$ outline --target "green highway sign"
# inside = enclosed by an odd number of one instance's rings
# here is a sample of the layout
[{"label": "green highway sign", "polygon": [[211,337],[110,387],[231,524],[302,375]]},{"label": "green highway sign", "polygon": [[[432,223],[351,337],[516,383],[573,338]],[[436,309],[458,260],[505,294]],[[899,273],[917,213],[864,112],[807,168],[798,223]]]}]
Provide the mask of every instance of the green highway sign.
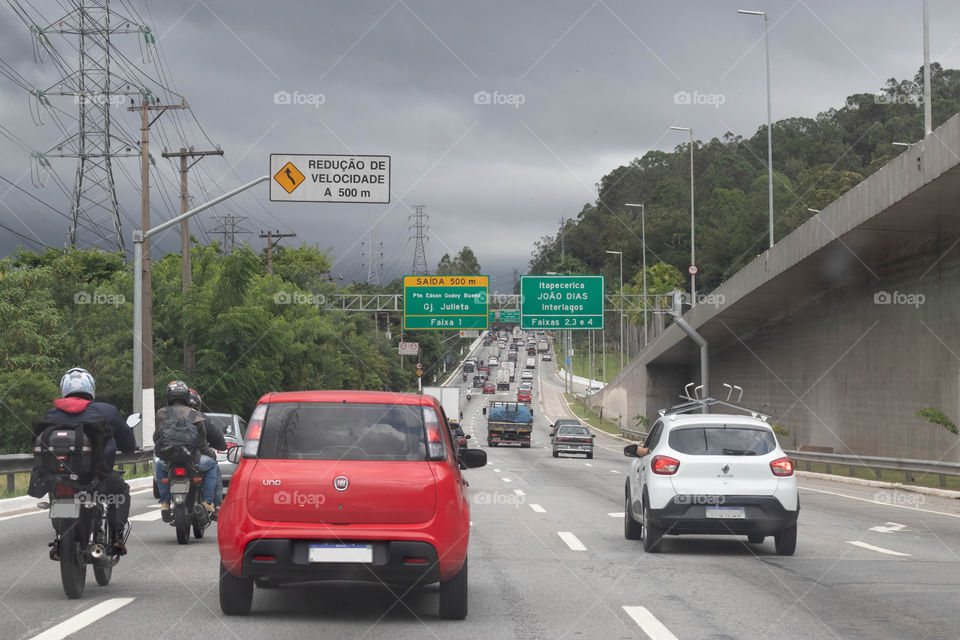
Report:
[{"label": "green highway sign", "polygon": [[488,314],[488,323],[494,323],[499,321],[499,316],[500,312],[498,311],[489,311]]},{"label": "green highway sign", "polygon": [[452,330],[475,329],[482,330],[488,328],[488,296],[489,276],[404,276],[404,303],[403,326],[404,330]]},{"label": "green highway sign", "polygon": [[520,323],[520,309],[505,309],[500,311],[500,322],[509,323]]},{"label": "green highway sign", "polygon": [[522,276],[520,280],[520,324],[522,329],[603,329],[604,285],[603,276],[597,275],[587,276]]}]

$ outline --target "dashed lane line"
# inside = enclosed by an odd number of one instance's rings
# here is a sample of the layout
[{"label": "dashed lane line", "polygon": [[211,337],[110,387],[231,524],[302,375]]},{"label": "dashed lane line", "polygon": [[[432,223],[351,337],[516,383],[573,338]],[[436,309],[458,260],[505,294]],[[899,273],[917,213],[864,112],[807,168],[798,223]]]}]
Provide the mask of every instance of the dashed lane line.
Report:
[{"label": "dashed lane line", "polygon": [[571,550],[576,551],[587,551],[586,547],[583,544],[572,532],[558,532],[558,535]]},{"label": "dashed lane line", "polygon": [[909,557],[911,556],[911,554],[899,552],[858,541],[845,541],[849,544],[869,550],[884,554],[896,556]]},{"label": "dashed lane line", "polygon": [[134,601],[134,597],[128,598],[114,598],[106,600],[78,614],[31,638],[31,640],[61,640],[92,624],[98,620],[123,607]]},{"label": "dashed lane line", "polygon": [[648,610],[642,606],[622,606],[624,610],[644,632],[651,640],[678,640],[676,636]]},{"label": "dashed lane line", "polygon": [[537,504],[531,504],[529,505],[532,510],[537,513],[545,513],[546,511],[541,505]]}]

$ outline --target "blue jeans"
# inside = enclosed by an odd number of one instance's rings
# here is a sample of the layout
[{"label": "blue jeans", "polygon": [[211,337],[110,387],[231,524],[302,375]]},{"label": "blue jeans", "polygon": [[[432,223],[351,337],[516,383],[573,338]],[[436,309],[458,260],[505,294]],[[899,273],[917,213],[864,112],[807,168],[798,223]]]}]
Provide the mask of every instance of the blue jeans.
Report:
[{"label": "blue jeans", "polygon": [[[207,456],[201,456],[197,468],[203,475],[203,480],[201,485],[202,501],[213,504],[219,477],[219,469],[216,460]],[[171,496],[168,482],[162,482],[168,478],[168,464],[161,460],[157,460],[155,475],[159,491],[161,503],[170,503]]]}]

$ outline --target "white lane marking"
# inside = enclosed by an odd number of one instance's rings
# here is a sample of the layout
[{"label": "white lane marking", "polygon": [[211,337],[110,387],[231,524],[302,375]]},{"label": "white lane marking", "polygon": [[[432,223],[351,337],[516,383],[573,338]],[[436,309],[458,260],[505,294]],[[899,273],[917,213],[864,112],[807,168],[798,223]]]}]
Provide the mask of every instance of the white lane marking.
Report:
[{"label": "white lane marking", "polygon": [[894,551],[859,541],[845,541],[849,544],[884,554],[896,556],[911,556],[911,554]]},{"label": "white lane marking", "polygon": [[35,515],[48,512],[45,510],[36,510],[23,513],[12,515],[0,517],[0,522],[7,520],[18,518],[26,516]]},{"label": "white lane marking", "polygon": [[146,522],[160,520],[162,516],[162,512],[158,509],[153,511],[148,512],[134,516],[129,517],[129,521]]},{"label": "white lane marking", "polygon": [[31,640],[61,640],[134,601],[134,597],[128,598],[115,598],[106,600],[82,612],[31,638]]},{"label": "white lane marking", "polygon": [[901,531],[905,530],[906,525],[892,522],[887,522],[886,525],[880,525],[872,527],[869,530],[885,533]]},{"label": "white lane marking", "polygon": [[496,473],[500,473],[501,471],[500,469],[496,468],[495,468],[492,470]]},{"label": "white lane marking", "polygon": [[648,610],[642,606],[622,606],[625,611],[644,632],[651,640],[678,640],[676,636],[664,625]]},{"label": "white lane marking", "polygon": [[503,482],[512,483],[512,481],[510,478],[506,477],[502,477]]},{"label": "white lane marking", "polygon": [[610,472],[615,474],[619,474],[622,472],[615,470],[611,469]]},{"label": "white lane marking", "polygon": [[606,515],[616,518],[621,518],[625,516],[625,512],[611,512]]},{"label": "white lane marking", "polygon": [[526,495],[524,491],[520,489],[514,489],[514,493],[519,496],[524,496]]},{"label": "white lane marking", "polygon": [[529,504],[530,508],[534,511],[538,513],[545,513],[546,511],[543,507],[538,504]]},{"label": "white lane marking", "polygon": [[800,488],[809,491],[842,497],[854,500],[862,501],[885,506],[906,509],[912,511],[923,512],[957,518],[960,518],[960,514],[951,513],[926,509],[905,505],[893,504],[889,502],[858,497],[840,493],[800,486]]},{"label": "white lane marking", "polygon": [[585,466],[592,467],[593,465],[591,463],[585,462],[584,464]]},{"label": "white lane marking", "polygon": [[572,532],[558,532],[558,536],[564,541],[571,550],[578,551],[586,551],[586,547],[582,543]]}]

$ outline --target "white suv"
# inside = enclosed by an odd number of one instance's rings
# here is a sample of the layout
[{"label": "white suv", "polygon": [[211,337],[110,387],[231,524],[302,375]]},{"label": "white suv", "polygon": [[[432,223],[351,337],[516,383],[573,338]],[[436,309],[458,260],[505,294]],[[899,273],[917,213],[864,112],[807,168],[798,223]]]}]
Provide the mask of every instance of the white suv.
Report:
[{"label": "white suv", "polygon": [[632,540],[643,539],[644,551],[657,552],[664,534],[721,534],[746,535],[750,543],[762,543],[766,536],[774,536],[777,554],[791,555],[795,552],[799,506],[797,482],[792,463],[780,447],[764,415],[754,412],[750,415],[683,413],[703,407],[702,401],[683,405],[683,410],[665,413],[655,423],[638,453],[638,445],[625,446],[624,455],[634,458],[625,487],[625,538]]}]

